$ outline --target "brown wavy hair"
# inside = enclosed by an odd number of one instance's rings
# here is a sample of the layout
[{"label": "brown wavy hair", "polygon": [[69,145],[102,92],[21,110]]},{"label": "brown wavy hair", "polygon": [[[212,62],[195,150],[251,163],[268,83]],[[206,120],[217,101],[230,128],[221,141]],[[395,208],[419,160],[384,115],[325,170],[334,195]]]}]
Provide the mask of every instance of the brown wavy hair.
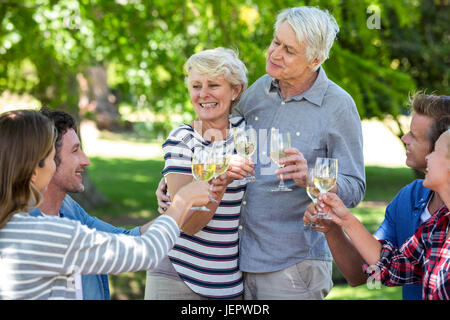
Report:
[{"label": "brown wavy hair", "polygon": [[31,180],[36,167],[44,167],[46,158],[52,151],[57,135],[55,128],[51,121],[37,111],[31,110],[16,110],[0,114],[0,229],[4,226],[15,213],[28,211],[31,206],[38,206],[42,200],[42,196],[40,192],[33,184]]},{"label": "brown wavy hair", "polygon": [[450,96],[440,95],[426,94],[422,92],[418,92],[411,97],[411,103],[413,111],[419,114],[427,116],[433,119],[433,123],[426,136],[430,144],[430,152],[433,151],[435,143],[441,134],[447,130],[450,125]]}]

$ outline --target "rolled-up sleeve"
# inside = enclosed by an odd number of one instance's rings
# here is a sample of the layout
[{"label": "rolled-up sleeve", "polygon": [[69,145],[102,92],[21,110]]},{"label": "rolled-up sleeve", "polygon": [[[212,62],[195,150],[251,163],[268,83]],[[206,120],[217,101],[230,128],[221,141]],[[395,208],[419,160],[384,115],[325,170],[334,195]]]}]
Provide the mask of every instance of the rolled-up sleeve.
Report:
[{"label": "rolled-up sleeve", "polygon": [[421,258],[417,259],[417,252],[420,252],[419,257],[423,251],[418,238],[414,236],[400,248],[394,246],[388,241],[380,240],[382,247],[379,260],[375,266],[363,265],[363,269],[370,275],[374,272],[373,276],[387,286],[399,286],[407,284],[413,284],[420,283],[423,277],[423,270],[421,260]]}]

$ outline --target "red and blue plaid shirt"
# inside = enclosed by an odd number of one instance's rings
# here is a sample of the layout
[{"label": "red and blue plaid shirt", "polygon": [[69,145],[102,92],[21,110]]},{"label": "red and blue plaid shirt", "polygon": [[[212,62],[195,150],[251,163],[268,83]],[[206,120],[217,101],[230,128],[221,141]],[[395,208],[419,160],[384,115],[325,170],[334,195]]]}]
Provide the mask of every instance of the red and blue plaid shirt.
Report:
[{"label": "red and blue plaid shirt", "polygon": [[415,234],[398,249],[389,242],[384,240],[379,240],[382,244],[381,258],[376,265],[379,268],[365,268],[369,271],[379,270],[376,274],[384,285],[389,286],[398,286],[406,284],[419,283],[423,284],[422,298],[426,300],[450,300],[450,238],[446,239],[449,226],[450,214],[448,208],[444,206],[427,221],[419,227]]}]

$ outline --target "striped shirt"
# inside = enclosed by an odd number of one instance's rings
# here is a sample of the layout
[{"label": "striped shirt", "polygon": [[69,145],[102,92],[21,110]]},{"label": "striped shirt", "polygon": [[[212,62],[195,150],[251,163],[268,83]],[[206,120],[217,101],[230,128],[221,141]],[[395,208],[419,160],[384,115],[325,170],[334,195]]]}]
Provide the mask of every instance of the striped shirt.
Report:
[{"label": "striped shirt", "polygon": [[16,213],[0,231],[0,300],[10,299],[76,299],[75,292],[74,276],[80,274],[114,274],[154,268],[173,246],[179,234],[179,229],[174,219],[166,215],[158,218],[144,235],[135,237],[127,235],[102,232],[87,228],[77,221],[56,217],[33,217],[25,213]]},{"label": "striped shirt", "polygon": [[[238,264],[238,230],[241,204],[246,185],[238,179],[228,185],[220,204],[212,218],[205,227],[194,235],[190,236],[182,232],[176,243],[174,249],[169,252],[170,261],[181,279],[196,293],[206,298],[221,299],[231,299],[243,294],[243,280]],[[172,173],[192,175],[191,166],[193,151],[196,146],[209,145],[207,141],[189,125],[183,124],[172,131],[163,146],[165,158],[165,167],[162,172],[165,176]],[[235,117],[229,120],[233,126],[239,126],[244,124],[243,118]],[[229,143],[233,143],[233,136],[228,136]]]}]

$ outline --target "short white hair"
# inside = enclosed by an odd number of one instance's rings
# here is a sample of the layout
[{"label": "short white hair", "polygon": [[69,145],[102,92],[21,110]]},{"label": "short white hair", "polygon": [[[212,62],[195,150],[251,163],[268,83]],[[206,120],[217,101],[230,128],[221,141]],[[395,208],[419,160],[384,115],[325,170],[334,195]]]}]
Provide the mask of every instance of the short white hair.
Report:
[{"label": "short white hair", "polygon": [[231,49],[220,47],[201,51],[192,55],[186,62],[184,67],[187,74],[187,81],[189,81],[190,74],[193,70],[202,75],[205,75],[212,78],[222,77],[229,82],[232,87],[235,87],[241,85],[242,89],[237,97],[233,102],[234,105],[238,102],[248,85],[247,73],[248,71],[244,63],[239,58],[237,53]]},{"label": "short white hair", "polygon": [[305,41],[306,47],[306,57],[308,61],[315,59],[319,59],[319,64],[315,67],[313,71],[317,70],[322,63],[328,58],[330,50],[339,31],[338,25],[334,17],[326,10],[322,10],[315,7],[303,6],[301,7],[297,7],[285,9],[278,16],[274,28],[276,33],[278,31],[281,25],[286,21],[288,22],[295,32],[299,43]]}]

